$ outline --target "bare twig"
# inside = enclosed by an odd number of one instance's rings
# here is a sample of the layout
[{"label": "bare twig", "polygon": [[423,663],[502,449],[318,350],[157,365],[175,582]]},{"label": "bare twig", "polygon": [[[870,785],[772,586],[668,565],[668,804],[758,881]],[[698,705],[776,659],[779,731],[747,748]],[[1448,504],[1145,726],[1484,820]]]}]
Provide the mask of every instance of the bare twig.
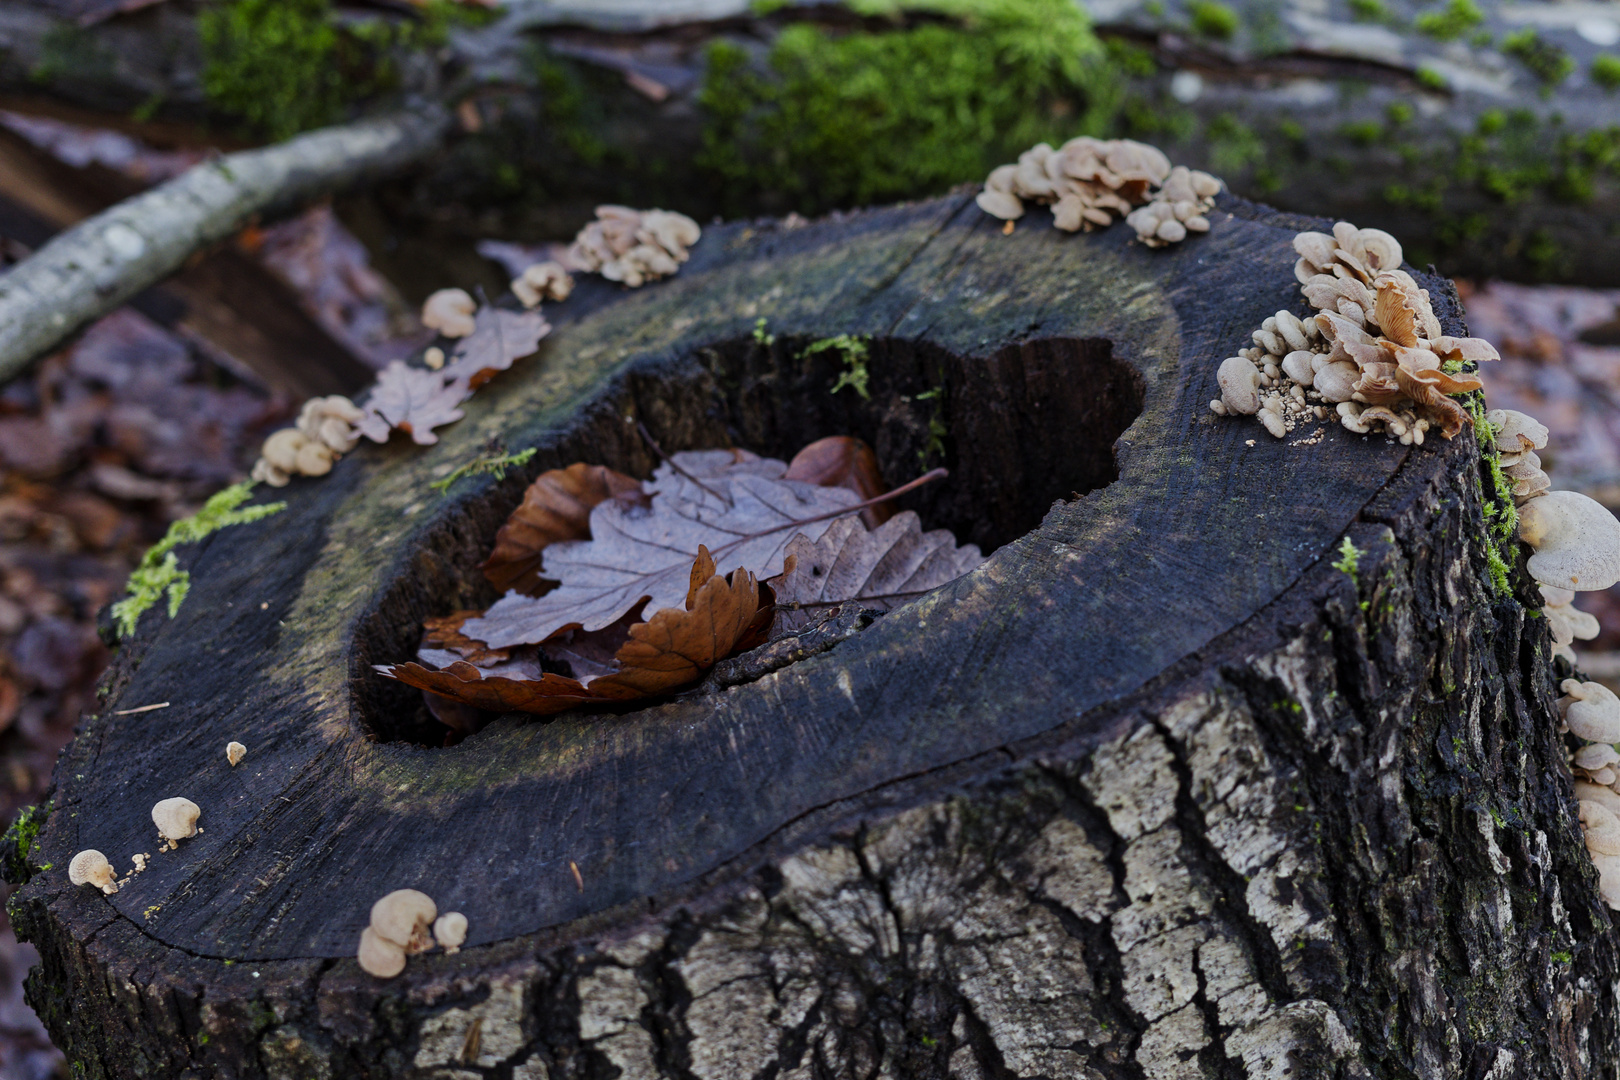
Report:
[{"label": "bare twig", "polygon": [[733,501],[726,495],[705,484],[674,461],[672,457],[665,453],[643,422],[636,420],[636,426],[642,437],[657,456],[674,471],[700,488],[719,499],[728,506],[733,506]]},{"label": "bare twig", "polygon": [[112,715],[118,716],[140,714],[169,707],[170,703],[166,701],[159,703],[144,706],[114,711]]},{"label": "bare twig", "polygon": [[35,358],[59,345],[76,331],[182,267],[194,252],[227,238],[257,216],[292,207],[345,186],[389,173],[424,156],[438,146],[449,124],[448,112],[437,105],[315,131],[278,145],[228,155],[197,165],[173,181],[120,203],[62,233],[0,278],[0,383],[18,374]]}]

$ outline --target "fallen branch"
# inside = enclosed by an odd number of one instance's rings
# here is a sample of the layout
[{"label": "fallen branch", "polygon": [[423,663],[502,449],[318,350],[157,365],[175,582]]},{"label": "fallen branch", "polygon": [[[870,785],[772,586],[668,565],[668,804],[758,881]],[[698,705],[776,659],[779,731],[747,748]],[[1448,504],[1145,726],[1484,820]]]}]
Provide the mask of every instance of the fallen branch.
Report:
[{"label": "fallen branch", "polygon": [[449,113],[435,106],[314,131],[279,145],[227,155],[194,167],[173,181],[121,203],[63,233],[0,278],[0,383],[20,373],[33,359],[55,347],[79,329],[182,267],[192,254],[235,233],[255,217],[400,169],[438,147],[448,126]]}]

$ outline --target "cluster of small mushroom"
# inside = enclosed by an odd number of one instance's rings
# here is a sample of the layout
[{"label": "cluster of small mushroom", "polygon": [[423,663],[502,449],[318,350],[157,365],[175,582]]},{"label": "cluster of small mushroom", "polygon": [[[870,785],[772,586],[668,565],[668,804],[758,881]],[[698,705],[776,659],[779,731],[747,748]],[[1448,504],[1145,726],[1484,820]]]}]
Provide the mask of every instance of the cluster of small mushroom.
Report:
[{"label": "cluster of small mushroom", "polygon": [[701,229],[695,221],[679,213],[655,209],[642,211],[615,205],[603,205],[596,208],[597,220],[588,224],[579,232],[568,251],[568,258],[578,267],[631,287],[674,274],[689,257],[689,248],[701,238]]},{"label": "cluster of small mushroom", "polygon": [[1223,395],[1209,404],[1215,413],[1256,415],[1274,436],[1281,438],[1303,421],[1327,419],[1331,408],[1344,428],[1362,434],[1382,430],[1408,444],[1422,442],[1427,431],[1437,428],[1449,440],[1472,420],[1468,412],[1449,396],[1482,388],[1477,376],[1461,371],[1463,363],[1500,359],[1495,349],[1485,340],[1444,335],[1425,291],[1401,267],[1401,245],[1387,233],[1339,222],[1331,235],[1309,231],[1295,236],[1296,272],[1304,296],[1318,314],[1301,319],[1281,310],[1252,335],[1255,345],[1224,361],[1216,376]]},{"label": "cluster of small mushroom", "polygon": [[304,404],[295,427],[277,431],[267,438],[251,473],[252,479],[277,487],[286,486],[293,475],[321,476],[330,472],[334,462],[343,454],[353,449],[360,435],[353,425],[364,413],[348,399],[339,394],[311,399]]},{"label": "cluster of small mushroom", "polygon": [[[107,895],[115,894],[133,875],[146,870],[149,854],[139,853],[132,856],[133,869],[122,880],[118,879],[115,870],[102,852],[95,849],[85,849],[75,854],[69,864],[68,873],[70,883],[76,886],[92,885]],[[163,799],[153,806],[151,815],[161,838],[160,852],[177,848],[179,841],[203,832],[197,824],[201,812],[199,807],[186,798]]]},{"label": "cluster of small mushroom", "polygon": [[[1211,227],[1205,216],[1222,184],[1209,174],[1172,166],[1167,156],[1153,146],[1129,140],[1102,140],[1084,136],[1069,140],[1056,150],[1044,142],[1021,154],[1017,163],[994,168],[975,201],[984,212],[1011,223],[1024,215],[1026,201],[1052,205],[1055,227],[1070,232],[1109,226],[1117,216],[1126,216],[1144,242],[1156,247],[1184,239],[1188,231],[1203,232]],[[1133,214],[1133,208],[1145,203],[1149,205]]]},{"label": "cluster of small mushroom", "polygon": [[530,266],[510,282],[510,288],[525,308],[534,308],[547,300],[559,302],[566,300],[574,286],[573,278],[561,264],[554,261],[544,261]]},{"label": "cluster of small mushroom", "polygon": [[410,888],[391,892],[373,904],[370,915],[370,924],[361,934],[357,957],[360,967],[369,974],[382,978],[392,978],[403,972],[408,956],[429,950],[436,942],[448,954],[455,954],[465,942],[468,924],[465,916],[456,911],[439,916],[435,902],[424,893]]},{"label": "cluster of small mushroom", "polygon": [[1221,187],[1221,181],[1210,174],[1175,165],[1151,201],[1128,214],[1125,222],[1136,231],[1139,240],[1151,247],[1162,247],[1184,240],[1188,232],[1208,232],[1210,225],[1207,216]]}]

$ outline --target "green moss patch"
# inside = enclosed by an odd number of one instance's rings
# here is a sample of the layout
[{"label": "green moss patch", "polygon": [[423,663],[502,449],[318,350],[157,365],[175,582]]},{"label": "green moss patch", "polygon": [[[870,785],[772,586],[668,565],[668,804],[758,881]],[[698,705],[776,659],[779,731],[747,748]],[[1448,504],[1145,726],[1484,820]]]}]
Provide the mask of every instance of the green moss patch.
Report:
[{"label": "green moss patch", "polygon": [[907,13],[935,15],[934,19],[880,33],[836,33],[807,23],[787,26],[762,57],[728,40],[712,44],[699,101],[707,117],[700,163],[728,189],[731,201],[756,204],[762,191],[802,214],[941,191],[958,182],[981,179],[993,168],[1042,140],[1055,143],[1077,134],[1102,132],[1117,106],[1117,89],[1100,47],[1078,6],[1067,0],[938,1],[903,5]]}]

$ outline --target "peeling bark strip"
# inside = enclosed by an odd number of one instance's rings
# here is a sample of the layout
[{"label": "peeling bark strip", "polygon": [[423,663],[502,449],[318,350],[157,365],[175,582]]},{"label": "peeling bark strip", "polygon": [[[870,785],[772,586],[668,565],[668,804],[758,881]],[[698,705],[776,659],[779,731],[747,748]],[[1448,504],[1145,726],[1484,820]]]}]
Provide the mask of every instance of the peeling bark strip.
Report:
[{"label": "peeling bark strip", "polygon": [[[27,994],[85,1077],[404,1078],[411,1080],[821,1080],[828,1077],[1368,1080],[1614,1077],[1620,1054],[1619,958],[1575,816],[1554,713],[1550,638],[1520,599],[1488,592],[1477,451],[1467,438],[1409,449],[1331,429],[1316,446],[1260,441],[1206,413],[1216,365],[1264,316],[1297,295],[1289,240],[1305,222],[1224,198],[1210,234],[1162,254],[1131,245],[1124,230],[1061,237],[1033,216],[1009,237],[958,197],[785,228],[759,222],[714,228],[675,280],[630,294],[588,279],[553,313],[554,334],[422,454],[359,450],[250,536],[219,535],[195,556],[192,598],[173,622],[150,616],[112,674],[107,699],[63,757],[33,879],[12,905],[17,930],[42,951]],[[890,476],[904,475],[943,423],[951,483],[916,497],[923,518],[995,550],[986,566],[798,663],[627,715],[496,723],[450,750],[416,701],[362,676],[370,663],[413,649],[423,615],[479,602],[477,562],[529,478],[578,457],[645,474],[653,464],[629,416],[671,449],[739,442],[773,454],[837,429],[868,439]],[[462,952],[421,954],[393,981],[364,976],[352,955],[371,900],[413,886],[471,921]],[[74,850],[149,850],[149,805],[181,784],[207,829],[108,897],[68,885],[63,869]],[[539,449],[522,474],[430,495],[435,468],[469,459],[492,438]],[[805,346],[835,333],[870,334],[871,401],[829,393],[838,364]],[[1462,333],[1453,295],[1428,278],[1448,333]],[[240,735],[254,752],[232,771],[218,749]],[[1332,566],[1344,537],[1360,551],[1353,576]],[[170,700],[158,721],[119,708]]]},{"label": "peeling bark strip", "polygon": [[232,154],[197,166],[154,190],[129,199],[63,233],[0,278],[0,383],[16,375],[31,361],[56,346],[79,329],[180,268],[193,253],[232,235],[256,215],[299,203],[367,179],[385,175],[424,156],[438,145],[447,125],[447,113],[436,107],[316,131],[276,146]]}]

